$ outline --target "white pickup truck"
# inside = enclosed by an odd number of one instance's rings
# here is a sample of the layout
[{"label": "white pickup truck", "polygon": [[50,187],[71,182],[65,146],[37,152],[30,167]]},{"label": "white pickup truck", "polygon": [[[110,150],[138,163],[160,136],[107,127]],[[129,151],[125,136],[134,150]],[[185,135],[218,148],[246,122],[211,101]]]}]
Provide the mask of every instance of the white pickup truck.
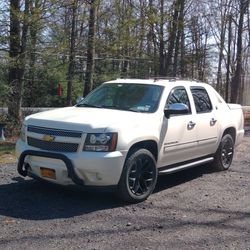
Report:
[{"label": "white pickup truck", "polygon": [[21,136],[16,145],[16,150],[18,158],[18,172],[23,176],[29,176],[59,184],[66,185],[76,184],[84,186],[115,187],[118,194],[121,198],[129,202],[139,202],[144,200],[154,191],[158,174],[168,174],[184,169],[208,163],[217,171],[226,170],[230,167],[233,157],[234,149],[242,140],[244,135],[242,110],[240,105],[232,104],[226,104],[223,99],[210,85],[194,81],[153,79],[146,80],[132,79],[118,79],[113,81],[106,82],[92,92],[75,106],[43,112],[31,115],[25,118],[21,131]]}]

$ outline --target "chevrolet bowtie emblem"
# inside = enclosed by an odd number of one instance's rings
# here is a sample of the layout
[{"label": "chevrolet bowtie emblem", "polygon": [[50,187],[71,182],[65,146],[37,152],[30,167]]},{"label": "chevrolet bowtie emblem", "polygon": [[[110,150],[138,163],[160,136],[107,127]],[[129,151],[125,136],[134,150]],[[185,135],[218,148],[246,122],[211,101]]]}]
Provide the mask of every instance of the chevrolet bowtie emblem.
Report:
[{"label": "chevrolet bowtie emblem", "polygon": [[50,142],[55,140],[55,136],[51,135],[44,135],[42,139],[43,141]]}]

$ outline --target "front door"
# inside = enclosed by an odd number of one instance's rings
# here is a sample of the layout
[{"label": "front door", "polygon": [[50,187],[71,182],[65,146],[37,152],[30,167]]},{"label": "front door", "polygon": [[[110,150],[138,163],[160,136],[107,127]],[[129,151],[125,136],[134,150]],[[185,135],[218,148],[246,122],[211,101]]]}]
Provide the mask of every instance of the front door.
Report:
[{"label": "front door", "polygon": [[197,157],[197,140],[196,121],[195,116],[192,112],[190,103],[188,95],[184,86],[174,87],[170,93],[166,103],[166,108],[169,104],[178,103],[182,103],[186,104],[189,108],[189,113],[182,115],[173,115],[168,118],[164,118],[161,134],[161,138],[164,140],[159,144],[161,145],[160,152],[158,162],[158,166],[160,167],[186,161]]}]

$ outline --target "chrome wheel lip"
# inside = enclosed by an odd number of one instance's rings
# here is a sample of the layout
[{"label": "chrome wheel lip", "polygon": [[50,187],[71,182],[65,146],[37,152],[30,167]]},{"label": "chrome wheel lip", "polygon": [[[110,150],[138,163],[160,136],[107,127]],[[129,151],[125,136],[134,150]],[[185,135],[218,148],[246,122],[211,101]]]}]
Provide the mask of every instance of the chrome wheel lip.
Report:
[{"label": "chrome wheel lip", "polygon": [[127,182],[128,180],[128,186],[131,193],[136,196],[142,196],[151,192],[152,187],[154,183],[156,172],[155,173],[154,162],[149,157],[142,155],[144,156],[140,156],[136,159],[134,161],[132,164],[128,173],[128,177]]},{"label": "chrome wheel lip", "polygon": [[227,139],[223,144],[222,146],[221,153],[221,161],[223,165],[223,166],[225,169],[229,168],[229,167],[231,164],[233,157],[233,142],[231,140]]}]

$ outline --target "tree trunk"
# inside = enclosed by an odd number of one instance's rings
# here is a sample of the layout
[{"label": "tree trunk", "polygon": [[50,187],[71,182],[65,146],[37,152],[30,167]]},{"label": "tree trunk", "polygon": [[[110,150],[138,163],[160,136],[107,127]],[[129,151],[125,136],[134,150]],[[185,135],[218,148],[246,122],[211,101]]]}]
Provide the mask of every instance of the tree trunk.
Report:
[{"label": "tree trunk", "polygon": [[163,38],[164,33],[163,29],[164,23],[164,0],[161,0],[160,3],[160,29],[159,40],[160,45],[159,46],[159,74],[160,76],[164,76],[165,74],[164,51],[164,36]]},{"label": "tree trunk", "polygon": [[176,40],[176,34],[178,22],[178,18],[180,5],[181,2],[184,2],[184,0],[176,0],[174,6],[174,11],[173,18],[170,30],[169,35],[168,49],[166,58],[165,69],[166,74],[169,75],[170,73],[170,68],[172,65],[172,59],[173,55],[174,47]]},{"label": "tree trunk", "polygon": [[78,0],[74,0],[71,7],[72,9],[72,19],[71,26],[70,45],[69,63],[68,68],[68,73],[67,92],[67,106],[71,106],[72,104],[72,86],[74,77],[75,61],[75,51],[76,33],[76,14],[77,10]]},{"label": "tree trunk", "polygon": [[147,35],[147,52],[148,56],[152,56],[153,38],[154,33],[153,26],[154,24],[151,19],[152,19],[153,13],[153,0],[149,0],[148,6],[149,10],[148,13],[148,17],[147,17],[148,19],[149,31]]},{"label": "tree trunk", "polygon": [[193,79],[197,79],[199,78],[200,62],[200,34],[198,18],[198,17],[192,17],[191,20],[191,25],[192,41],[192,45],[191,64],[191,78]]},{"label": "tree trunk", "polygon": [[222,90],[222,70],[221,72],[222,66],[223,52],[224,48],[225,38],[226,22],[225,18],[224,20],[222,20],[220,36],[220,40],[219,53],[218,67],[217,72],[217,81],[216,88],[220,93]]},{"label": "tree trunk", "polygon": [[182,35],[184,28],[184,12],[185,0],[182,0],[180,4],[180,9],[179,13],[177,26],[178,28],[176,40],[175,45],[174,61],[173,68],[173,76],[175,77],[177,74],[178,66],[178,62],[179,48],[182,41]]},{"label": "tree trunk", "polygon": [[231,100],[229,100],[233,103],[237,103],[237,102],[239,99],[239,92],[241,87],[241,83],[242,63],[242,35],[243,31],[244,15],[249,5],[249,0],[241,0],[240,3],[240,15],[238,27],[237,47],[236,62],[236,67],[235,74],[232,80],[231,87]]},{"label": "tree trunk", "polygon": [[157,51],[157,45],[155,37],[154,28],[155,21],[154,20],[155,14],[156,16],[155,10],[153,4],[153,0],[149,0],[148,6],[149,8],[149,19],[148,17],[149,22],[149,26],[148,41],[148,56],[152,57],[153,59],[153,76],[155,76],[158,74],[159,74],[158,62]]},{"label": "tree trunk", "polygon": [[29,107],[34,106],[36,96],[34,96],[34,92],[36,91],[35,79],[36,71],[36,57],[38,30],[40,26],[39,25],[40,20],[41,16],[41,4],[40,0],[35,0],[35,2],[34,3],[30,3],[30,9],[32,22],[30,26],[30,48],[29,69],[29,78],[27,86],[27,91],[29,95],[29,97],[27,100],[27,106]]},{"label": "tree trunk", "polygon": [[93,86],[94,63],[95,51],[95,46],[96,26],[97,6],[97,0],[92,0],[91,3],[89,15],[89,25],[88,38],[87,57],[87,63],[85,79],[84,91],[83,96],[85,96],[92,90]]},{"label": "tree trunk", "polygon": [[21,84],[19,79],[18,58],[20,51],[20,22],[19,18],[20,14],[20,0],[11,0],[10,3],[10,38],[9,42],[10,44],[9,55],[10,59],[9,74],[9,85],[8,108],[8,113],[9,119],[13,119],[14,123],[19,123],[21,116]]},{"label": "tree trunk", "polygon": [[9,73],[9,86],[8,107],[8,117],[14,124],[19,125],[21,120],[21,112],[22,90],[23,78],[25,70],[26,46],[27,42],[28,24],[29,0],[25,0],[25,8],[23,17],[22,34],[21,33],[21,24],[20,19],[21,15],[20,4],[20,0],[10,0],[10,23],[9,54],[10,60]]},{"label": "tree trunk", "polygon": [[207,50],[208,42],[207,44],[208,38],[208,33],[206,30],[205,35],[205,39],[203,47],[204,45],[204,47],[201,60],[202,60],[202,64],[200,73],[199,80],[203,81],[204,83],[205,79],[205,75],[206,65],[207,54]]},{"label": "tree trunk", "polygon": [[180,67],[180,73],[181,77],[184,77],[186,75],[185,68],[185,63],[186,65],[185,60],[185,36],[184,29],[182,30],[181,39],[181,52]]},{"label": "tree trunk", "polygon": [[227,57],[227,61],[226,70],[227,68],[226,75],[226,79],[225,96],[225,101],[228,102],[229,100],[229,89],[230,73],[231,57],[231,49],[232,33],[232,17],[233,16],[229,15],[228,26],[228,40]]},{"label": "tree trunk", "polygon": [[140,37],[139,54],[139,58],[141,58],[144,50],[143,48],[144,44],[145,32],[145,11],[144,2],[141,0],[140,1]]}]

